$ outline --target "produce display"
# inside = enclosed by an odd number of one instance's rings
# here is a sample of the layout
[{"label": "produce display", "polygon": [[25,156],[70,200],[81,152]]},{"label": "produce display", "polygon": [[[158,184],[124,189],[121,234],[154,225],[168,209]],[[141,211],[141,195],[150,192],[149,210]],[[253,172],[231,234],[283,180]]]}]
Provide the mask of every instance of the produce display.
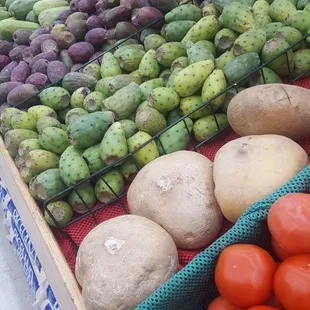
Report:
[{"label": "produce display", "polygon": [[[285,0],[196,1],[130,0],[14,0],[0,1],[4,11],[0,26],[0,129],[4,142],[32,196],[40,203],[46,222],[58,231],[74,229],[95,210],[98,214],[124,200],[123,209],[131,215],[102,217],[97,227],[89,226],[83,235],[73,269],[79,282],[87,309],[116,308],[133,309],[178,272],[180,265],[180,251],[199,253],[219,237],[225,223],[235,224],[254,203],[265,198],[294,177],[308,165],[309,158],[301,143],[310,136],[310,90],[282,83],[294,78],[307,77],[310,72],[310,2]],[[272,238],[273,251],[249,244],[236,244],[224,248],[217,262],[215,282],[220,295],[207,309],[269,310],[299,310],[310,309],[308,298],[300,282],[303,276],[295,272],[298,264],[309,264],[308,228],[301,215],[309,201],[309,194],[293,194],[279,199],[270,210],[267,222]],[[222,145],[221,141],[211,158],[199,154],[199,147],[229,126],[239,137]],[[297,289],[289,289],[290,276]],[[284,262],[277,267],[275,257]]]}]

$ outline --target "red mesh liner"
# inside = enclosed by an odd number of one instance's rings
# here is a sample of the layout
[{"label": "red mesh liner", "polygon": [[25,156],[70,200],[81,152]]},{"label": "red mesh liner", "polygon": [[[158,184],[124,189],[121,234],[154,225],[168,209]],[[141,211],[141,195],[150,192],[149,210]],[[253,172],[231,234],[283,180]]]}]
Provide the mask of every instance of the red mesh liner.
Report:
[{"label": "red mesh liner", "polygon": [[[93,216],[89,215],[88,217],[80,220],[66,229],[66,230],[74,242],[79,246],[84,238],[88,233],[92,229],[96,226]],[[199,147],[198,152],[213,161],[216,153],[222,145],[238,137],[239,136],[230,129],[228,130],[216,138],[216,140]],[[96,217],[99,223],[118,216],[126,215],[127,203],[125,196],[123,199],[112,206],[110,206],[96,212]],[[74,272],[75,264],[75,253],[71,242],[58,231],[54,231],[55,236],[64,255],[72,271]],[[179,250],[179,269],[181,269],[185,266],[198,254],[204,249],[195,251]],[[295,85],[310,89],[310,78],[302,79],[296,82]],[[307,153],[310,154],[310,137],[300,143]],[[224,221],[222,229],[219,236],[223,234],[233,226],[228,221]]]}]

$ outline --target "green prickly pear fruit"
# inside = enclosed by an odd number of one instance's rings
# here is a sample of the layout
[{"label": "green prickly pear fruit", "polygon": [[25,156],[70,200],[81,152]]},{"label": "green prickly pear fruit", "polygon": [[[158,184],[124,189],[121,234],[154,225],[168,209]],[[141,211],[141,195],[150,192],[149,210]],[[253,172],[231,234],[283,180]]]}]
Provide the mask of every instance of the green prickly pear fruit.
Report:
[{"label": "green prickly pear fruit", "polygon": [[159,136],[157,145],[159,150],[160,155],[163,155],[186,149],[187,146],[190,140],[190,136],[193,128],[193,122],[190,118],[186,118],[175,125]]},{"label": "green prickly pear fruit", "polygon": [[11,125],[13,129],[26,129],[34,131],[36,131],[36,119],[30,114],[26,112],[20,111],[19,111],[12,116],[11,121]]},{"label": "green prickly pear fruit", "polygon": [[169,42],[171,43],[166,43],[164,44],[156,50],[156,56],[158,63],[167,68],[170,68],[174,60],[182,56],[187,56],[185,43],[183,44],[179,42]]},{"label": "green prickly pear fruit", "polygon": [[61,87],[51,87],[46,89],[45,89],[41,92],[39,96],[42,104],[47,106],[55,110],[60,110],[70,105],[70,96],[69,92],[65,89]]},{"label": "green prickly pear fruit", "polygon": [[18,153],[18,149],[21,142],[28,139],[36,139],[38,138],[38,134],[36,132],[25,129],[12,129],[14,130],[10,130],[5,134],[4,139],[5,145],[8,151],[12,157],[15,157]]},{"label": "green prickly pear fruit", "polygon": [[104,162],[101,157],[100,152],[100,144],[98,144],[88,148],[83,152],[82,157],[84,159],[88,166],[91,174],[92,174],[102,169],[106,166]]},{"label": "green prickly pear fruit", "polygon": [[63,226],[69,223],[72,217],[72,209],[70,205],[67,202],[63,201],[53,201],[48,204],[46,208],[50,211],[45,210],[44,213],[44,217],[46,221],[50,226],[54,227]]},{"label": "green prickly pear fruit", "polygon": [[304,11],[306,11],[310,12],[310,3],[309,3],[305,6]]},{"label": "green prickly pear fruit", "polygon": [[227,51],[224,53],[215,60],[215,66],[218,70],[219,69],[223,70],[226,64],[234,60],[235,58],[235,56],[232,51]]},{"label": "green prickly pear fruit", "polygon": [[112,96],[103,101],[102,111],[111,111],[115,114],[115,119],[119,120],[128,118],[132,114],[135,112],[142,99],[142,93],[139,86],[135,83],[131,83],[118,91]]},{"label": "green prickly pear fruit", "polygon": [[[276,32],[274,36],[275,38],[279,38],[283,39],[287,42],[288,42],[290,46],[301,40],[303,36],[298,30],[292,27],[287,26],[281,28],[277,31]],[[303,43],[305,42],[302,42],[291,49],[293,49],[293,51],[296,51],[302,48],[303,48]]]},{"label": "green prickly pear fruit", "polygon": [[141,75],[144,80],[151,79],[157,78],[160,72],[160,68],[158,62],[157,63],[156,52],[153,50],[149,50],[143,57],[139,66],[139,72]]},{"label": "green prickly pear fruit", "polygon": [[137,128],[136,124],[133,120],[125,119],[126,120],[121,120],[118,122],[122,125],[123,131],[124,129],[126,139],[128,139],[132,136],[137,132]]},{"label": "green prickly pear fruit", "polygon": [[120,55],[119,59],[119,63],[122,69],[127,71],[130,72],[134,71],[138,69],[141,61],[145,53],[144,51],[137,49],[127,49]]},{"label": "green prickly pear fruit", "polygon": [[[155,142],[151,141],[143,147],[137,151],[132,155],[137,165],[137,166],[141,168],[149,163],[159,157],[159,154],[157,146]],[[134,151],[142,145],[147,142],[152,138],[149,134],[141,131],[138,131],[135,135],[128,139],[127,141],[129,152],[133,152]]]},{"label": "green prickly pear fruit", "polygon": [[95,185],[95,194],[98,200],[103,203],[107,203],[117,198],[118,198],[118,196],[122,194],[124,190],[124,179],[122,175],[119,171],[118,169],[113,169],[108,172],[102,175]]},{"label": "green prickly pear fruit", "polygon": [[108,81],[107,87],[108,89],[108,97],[109,97],[113,95],[119,90],[124,87],[129,85],[130,83],[134,82],[137,84],[139,84],[139,79],[132,75],[124,74],[117,76]]},{"label": "green prickly pear fruit", "polygon": [[[202,106],[203,102],[201,96],[195,95],[184,98],[182,98],[180,104],[180,112],[181,110],[180,116],[184,116],[191,112],[200,106]],[[187,116],[192,119],[197,119],[205,116],[211,114],[210,111],[210,107],[207,105],[205,105],[191,115]]]},{"label": "green prickly pear fruit", "polygon": [[140,87],[142,94],[142,100],[147,100],[148,97],[153,89],[160,87],[164,87],[164,80],[161,78],[156,78],[158,79],[153,79],[145,82],[140,85]]},{"label": "green prickly pear fruit", "polygon": [[215,116],[211,115],[198,119],[195,123],[193,127],[194,136],[197,141],[201,142],[213,136],[218,132],[222,130],[228,126],[229,125],[227,117],[227,115],[223,113],[218,113],[220,114],[215,114]]},{"label": "green prickly pear fruit", "polygon": [[49,127],[45,129],[44,129],[42,133],[39,138],[39,142],[43,149],[54,153],[60,155],[63,153],[70,144],[68,137],[65,131],[59,128],[53,127]]},{"label": "green prickly pear fruit", "polygon": [[144,46],[146,51],[153,50],[155,50],[164,44],[167,43],[166,39],[158,34],[150,34],[152,35],[147,36],[144,41]]},{"label": "green prickly pear fruit", "polygon": [[45,128],[51,127],[55,127],[59,128],[61,127],[61,123],[56,119],[52,117],[48,116],[45,116],[36,121],[36,127],[37,131],[39,134],[43,134],[42,133]]},{"label": "green prickly pear fruit", "polygon": [[[109,82],[113,80],[114,77],[105,77],[107,78],[100,79],[97,83],[95,89],[95,91],[103,93],[106,97],[112,96],[109,90]],[[84,100],[83,101],[84,103]],[[83,105],[82,106],[83,108]]]},{"label": "green prickly pear fruit", "polygon": [[62,123],[60,128],[65,131],[67,131],[68,125],[64,124],[63,125]]},{"label": "green prickly pear fruit", "polygon": [[49,169],[58,168],[59,164],[59,156],[49,151],[40,149],[38,150],[34,150],[29,152],[25,159],[25,166],[30,169],[31,169],[32,173],[35,175],[39,174]]},{"label": "green prickly pear fruit", "polygon": [[16,108],[14,108],[10,107],[5,109],[1,112],[0,119],[1,127],[2,125],[6,132],[12,129],[11,123],[12,117],[16,114],[20,112],[20,110]]},{"label": "green prickly pear fruit", "polygon": [[219,20],[216,16],[212,15],[209,15],[204,17],[200,20],[188,31],[186,35],[183,39],[182,42],[186,42],[191,41],[189,42],[195,43],[202,40],[213,40],[216,34],[221,28],[221,24]]},{"label": "green prickly pear fruit", "polygon": [[265,31],[267,36],[267,40],[268,40],[274,37],[274,36],[277,31],[285,26],[283,23],[279,22],[273,22],[266,25],[263,30]]},{"label": "green prickly pear fruit", "polygon": [[257,86],[255,85],[267,84],[282,83],[282,81],[281,79],[275,72],[270,69],[266,67],[265,67],[260,70],[260,71],[253,74],[249,77],[249,81],[248,83],[250,87]]},{"label": "green prickly pear fruit", "polygon": [[[223,11],[224,7],[228,4],[232,2],[231,0],[214,0],[212,1],[216,8],[221,12]],[[234,0],[234,2],[240,3],[248,7],[253,7],[255,0]],[[273,0],[267,0],[269,2]]]},{"label": "green prickly pear fruit", "polygon": [[187,42],[186,44],[187,48],[187,52],[189,63],[190,64],[210,59],[210,60],[214,61],[214,57],[212,53],[208,50],[203,47],[197,46],[190,42]]},{"label": "green prickly pear fruit", "polygon": [[147,107],[149,107],[149,104],[147,100],[143,102],[138,106],[138,107],[136,111],[137,114],[140,110],[141,110]]},{"label": "green prickly pear fruit", "polygon": [[203,16],[216,15],[214,16],[219,17],[220,13],[217,9],[213,3],[207,3],[207,4],[203,6],[202,10],[202,14]]},{"label": "green prickly pear fruit", "polygon": [[296,7],[288,0],[274,0],[271,4],[269,8],[269,16],[274,20],[272,21],[285,23],[288,18],[295,12],[297,11]]},{"label": "green prickly pear fruit", "polygon": [[224,27],[229,28],[239,33],[242,33],[255,28],[254,16],[253,15],[251,11],[247,6],[240,3],[235,2],[231,2],[224,7],[221,17],[222,23]]},{"label": "green prickly pear fruit", "polygon": [[166,84],[166,87],[174,90],[174,81],[179,72],[180,72],[184,69],[182,68],[174,68],[172,72]]},{"label": "green prickly pear fruit", "polygon": [[269,13],[270,4],[267,1],[263,0],[257,0],[254,4],[252,9],[254,17],[258,15],[268,15]]},{"label": "green prickly pear fruit", "polygon": [[[310,49],[303,49],[296,51],[294,54],[294,61],[295,65],[294,67],[293,76],[296,77],[310,69]],[[308,73],[303,76],[309,76],[310,74],[310,73]]]},{"label": "green prickly pear fruit", "polygon": [[[81,181],[90,176],[90,171],[86,162],[82,157],[83,150],[78,149],[71,145],[64,151],[60,158],[59,163],[59,168],[60,176],[63,181],[67,186],[71,186],[76,184]],[[83,183],[84,186],[89,185],[84,183]]]},{"label": "green prickly pear fruit", "polygon": [[65,122],[65,118],[68,112],[71,111],[72,107],[70,106],[69,106],[65,108],[57,111],[58,118],[61,123],[64,123]]},{"label": "green prickly pear fruit", "polygon": [[163,26],[162,31],[162,35],[167,41],[168,42],[181,42],[188,32],[196,23],[197,22],[186,20],[182,21],[178,21],[172,22]]},{"label": "green prickly pear fruit", "polygon": [[97,92],[96,91],[91,93],[84,99],[84,101],[83,106],[85,110],[91,113],[94,112],[99,111],[101,110],[103,99],[104,101],[107,97],[102,94],[103,93]]},{"label": "green prickly pear fruit", "polygon": [[157,110],[150,107],[148,107],[139,111],[136,115],[136,120],[137,128],[141,131],[145,132],[153,136],[155,135],[164,129],[167,125],[167,123],[165,117],[159,112]]},{"label": "green prickly pear fruit", "polygon": [[84,68],[82,73],[86,75],[94,77],[97,80],[101,79],[101,68],[99,64],[89,64]]},{"label": "green prickly pear fruit", "polygon": [[166,117],[167,121],[167,124],[168,126],[172,124],[178,120],[182,117],[182,114],[179,108],[179,107],[169,112],[167,118]]},{"label": "green prickly pear fruit", "polygon": [[242,34],[236,39],[234,43],[233,50],[235,56],[238,56],[242,54],[251,52],[260,53],[265,44],[267,39],[266,36],[266,32],[263,30],[258,29],[256,30],[250,30]]},{"label": "green prickly pear fruit", "polygon": [[43,117],[47,116],[52,117],[56,119],[58,118],[56,111],[51,108],[47,106],[42,105],[38,105],[36,106],[30,107],[27,112],[31,115],[37,120],[38,120]]},{"label": "green prickly pear fruit", "polygon": [[97,201],[93,187],[90,185],[87,186],[76,190],[77,191],[74,190],[70,193],[67,200],[71,207],[74,212],[81,214],[86,213],[94,207]]},{"label": "green prickly pear fruit", "polygon": [[122,163],[120,167],[120,171],[124,178],[128,181],[133,181],[139,170],[133,158],[128,158]]},{"label": "green prickly pear fruit", "polygon": [[[219,69],[215,69],[206,80],[204,83],[202,90],[202,101],[205,102],[209,100],[226,89],[227,85],[224,72],[223,71]],[[225,98],[225,93],[224,93],[218,97],[217,98],[212,100],[209,105],[208,108],[210,108],[210,112],[217,110],[224,102]]]},{"label": "green prickly pear fruit", "polygon": [[42,149],[42,146],[40,144],[38,139],[29,139],[22,141],[19,146],[18,151],[18,155],[21,157],[25,159],[29,152],[34,150],[38,150]]},{"label": "green prickly pear fruit", "polygon": [[[289,75],[293,71],[294,67],[294,55],[291,49],[287,51],[287,58],[285,54],[280,56],[270,63],[268,67],[278,74],[281,75]],[[262,61],[267,62],[272,59],[286,49],[289,48],[289,44],[285,40],[278,38],[274,38],[267,41],[262,51]]]},{"label": "green prickly pear fruit", "polygon": [[148,98],[149,105],[157,110],[162,113],[162,112],[166,112],[170,111],[174,109],[179,105],[180,99],[178,94],[172,89],[164,87],[160,87],[152,90]]},{"label": "green prickly pear fruit", "polygon": [[89,112],[81,108],[75,108],[67,112],[65,118],[65,124],[69,126],[71,124],[81,116],[83,115],[87,115],[88,113]]},{"label": "green prickly pear fruit", "polygon": [[177,7],[172,10],[165,15],[165,19],[166,23],[170,23],[174,21],[187,20],[194,21],[196,22],[200,20],[202,16],[202,13],[200,8],[192,4],[185,4]]},{"label": "green prickly pear fruit", "polygon": [[247,79],[243,79],[245,78],[243,77],[252,72],[259,67],[260,63],[260,58],[258,54],[253,52],[249,52],[251,53],[246,53],[239,56],[238,56],[224,66],[223,70],[225,74],[227,80],[230,85],[236,83],[240,80],[242,79],[242,84],[247,83]]},{"label": "green prickly pear fruit", "polygon": [[70,101],[70,103],[72,108],[83,108],[83,104],[84,100],[91,92],[91,91],[89,88],[85,87],[80,87],[82,88],[78,88],[76,91],[75,90],[71,96]]},{"label": "green prickly pear fruit", "polygon": [[102,60],[101,67],[101,76],[102,78],[116,76],[122,74],[122,70],[117,59],[112,53],[108,52],[104,55],[104,56]]},{"label": "green prickly pear fruit", "polygon": [[192,95],[196,93],[202,86],[207,77],[210,75],[214,68],[214,62],[211,60],[205,60],[207,61],[198,62],[191,65],[179,72],[174,80],[174,88],[180,97],[187,97]]},{"label": "green prickly pear fruit", "polygon": [[14,159],[15,164],[18,169],[21,169],[25,164],[25,159],[18,154],[17,154],[15,158]]},{"label": "green prickly pear fruit", "polygon": [[19,171],[20,175],[20,176],[25,183],[28,184],[29,184],[31,180],[34,176],[31,169],[24,166],[22,166]]},{"label": "green prickly pear fruit", "polygon": [[206,40],[203,40],[196,42],[195,45],[201,47],[205,48],[206,49],[210,52],[211,52],[214,57],[216,56],[216,48],[214,44],[210,41]]},{"label": "green prickly pear fruit", "polygon": [[226,95],[224,104],[222,105],[220,110],[226,114],[227,114],[228,107],[231,100],[240,92],[246,88],[238,85],[237,90],[234,86],[234,88],[231,88],[226,91]]},{"label": "green prickly pear fruit", "polygon": [[104,112],[96,112],[89,114],[81,116],[68,126],[67,132],[70,140],[71,144],[77,148],[87,148],[94,145],[98,144],[102,139],[109,126],[114,123],[114,115],[112,112],[106,111]]},{"label": "green prickly pear fruit", "polygon": [[265,15],[259,14],[260,15],[255,15],[254,18],[255,24],[257,29],[264,29],[268,24],[272,23],[272,20],[269,15]]},{"label": "green prickly pear fruit", "polygon": [[109,165],[119,160],[128,154],[128,150],[126,137],[122,125],[118,122],[114,122],[110,127],[105,134],[102,140],[100,147],[100,154],[103,161],[108,165]]},{"label": "green prickly pear fruit", "polygon": [[174,60],[171,66],[171,70],[175,69],[176,68],[182,68],[182,69],[187,67],[188,65],[189,67],[189,61],[188,57],[184,56],[181,56]]},{"label": "green prickly pear fruit", "polygon": [[162,86],[166,86],[168,80],[172,72],[171,73],[171,69],[166,69],[164,70],[160,73],[159,78],[163,79],[164,83],[164,85]]},{"label": "green prickly pear fruit", "polygon": [[310,0],[299,0],[297,3],[297,9],[299,10],[303,10],[308,4],[309,2],[310,4]]},{"label": "green prickly pear fruit", "polygon": [[119,58],[123,52],[128,50],[131,49],[141,50],[144,51],[144,46],[140,44],[129,44],[131,45],[127,45],[119,47],[114,53],[114,57],[118,60],[119,60]]},{"label": "green prickly pear fruit", "polygon": [[66,189],[66,186],[62,180],[60,176],[59,169],[55,168],[56,169],[49,169],[41,173],[37,176],[31,179],[29,183],[29,189],[32,196],[36,199],[40,201],[45,201],[54,197]]},{"label": "green prickly pear fruit", "polygon": [[[130,76],[134,78],[134,82],[139,85],[142,84],[143,80],[143,78],[139,70],[139,69],[132,72],[129,73],[129,77]],[[140,65],[139,66],[140,68]]]},{"label": "green prickly pear fruit", "polygon": [[216,48],[219,53],[223,53],[230,50],[233,46],[234,43],[238,36],[236,32],[232,30],[227,28],[223,28],[216,34],[214,40],[214,44]]},{"label": "green prickly pear fruit", "polygon": [[310,28],[310,12],[306,11],[296,11],[295,13],[290,15],[286,22],[286,26],[290,26],[296,29],[302,33],[302,35],[306,35],[308,32]]}]

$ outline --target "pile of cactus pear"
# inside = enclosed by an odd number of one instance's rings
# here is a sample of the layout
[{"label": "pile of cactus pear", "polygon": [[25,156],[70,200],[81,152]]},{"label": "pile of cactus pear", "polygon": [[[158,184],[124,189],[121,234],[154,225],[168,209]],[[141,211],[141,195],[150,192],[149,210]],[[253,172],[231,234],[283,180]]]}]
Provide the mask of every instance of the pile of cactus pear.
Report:
[{"label": "pile of cactus pear", "polygon": [[[40,30],[34,31],[30,46],[24,48],[19,66],[25,66],[19,75],[13,69],[10,76],[23,76],[34,68],[51,83],[60,79],[58,84],[47,87],[11,80],[0,85],[0,99],[10,105],[1,112],[0,127],[8,151],[13,158],[23,180],[27,183],[34,198],[43,202],[51,199],[64,191],[63,195],[48,205],[45,215],[47,221],[51,226],[67,225],[74,213],[88,213],[98,202],[107,203],[115,200],[124,192],[127,182],[131,182],[141,168],[160,156],[188,148],[191,140],[202,143],[229,125],[226,114],[228,103],[238,90],[264,83],[282,83],[282,79],[289,76],[295,77],[310,69],[310,37],[303,39],[310,30],[310,1],[224,0],[204,1],[200,3],[180,4],[176,1],[149,0],[99,1],[73,0],[70,5],[73,12],[63,23],[58,20],[49,33],[39,34]],[[42,87],[40,94],[28,100],[28,109],[20,110],[14,106]],[[287,56],[283,54],[259,71],[252,74],[260,65],[271,60],[287,48]],[[156,19],[154,24],[128,40],[119,42]],[[31,48],[40,43],[41,52],[37,55],[31,55]],[[104,55],[80,69],[83,64],[104,51]],[[53,59],[47,58],[47,53],[55,55]],[[55,214],[56,222],[50,217]],[[224,90],[234,85],[228,92]]]}]

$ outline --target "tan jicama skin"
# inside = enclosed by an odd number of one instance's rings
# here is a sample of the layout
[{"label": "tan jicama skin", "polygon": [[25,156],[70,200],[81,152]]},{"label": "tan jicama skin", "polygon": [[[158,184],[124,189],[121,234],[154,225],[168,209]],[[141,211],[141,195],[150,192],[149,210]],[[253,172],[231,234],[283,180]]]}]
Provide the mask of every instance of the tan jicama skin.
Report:
[{"label": "tan jicama skin", "polygon": [[133,309],[154,292],[159,287],[176,273],[178,268],[178,256],[177,249],[171,237],[165,230],[155,223],[143,217],[132,215],[126,215],[111,219],[100,224],[87,235],[80,246],[77,257],[75,270],[77,279],[82,288],[82,293],[87,310],[113,309]]},{"label": "tan jicama skin", "polygon": [[198,249],[212,242],[216,237],[219,232],[222,222],[222,215],[218,205],[214,196],[214,190],[212,162],[202,155],[195,152],[185,151],[181,151],[163,156],[153,161],[143,168],[137,175],[130,187],[127,196],[129,208],[132,214],[144,216],[154,221],[167,230],[174,240],[178,248],[187,249]]},{"label": "tan jicama skin", "polygon": [[235,223],[244,211],[257,201],[262,199],[272,193],[299,173],[308,163],[308,156],[301,146],[289,138],[277,135],[258,135],[243,137],[232,141],[223,146],[217,153],[214,162],[214,171],[215,195],[218,202],[225,217],[230,221]]},{"label": "tan jicama skin", "polygon": [[310,136],[310,91],[304,88],[296,86],[280,84],[270,84],[268,85],[261,85],[249,88],[244,90],[238,94],[230,101],[227,112],[229,122],[234,131],[241,136],[268,134],[275,134],[285,136],[294,140],[299,140]]}]

